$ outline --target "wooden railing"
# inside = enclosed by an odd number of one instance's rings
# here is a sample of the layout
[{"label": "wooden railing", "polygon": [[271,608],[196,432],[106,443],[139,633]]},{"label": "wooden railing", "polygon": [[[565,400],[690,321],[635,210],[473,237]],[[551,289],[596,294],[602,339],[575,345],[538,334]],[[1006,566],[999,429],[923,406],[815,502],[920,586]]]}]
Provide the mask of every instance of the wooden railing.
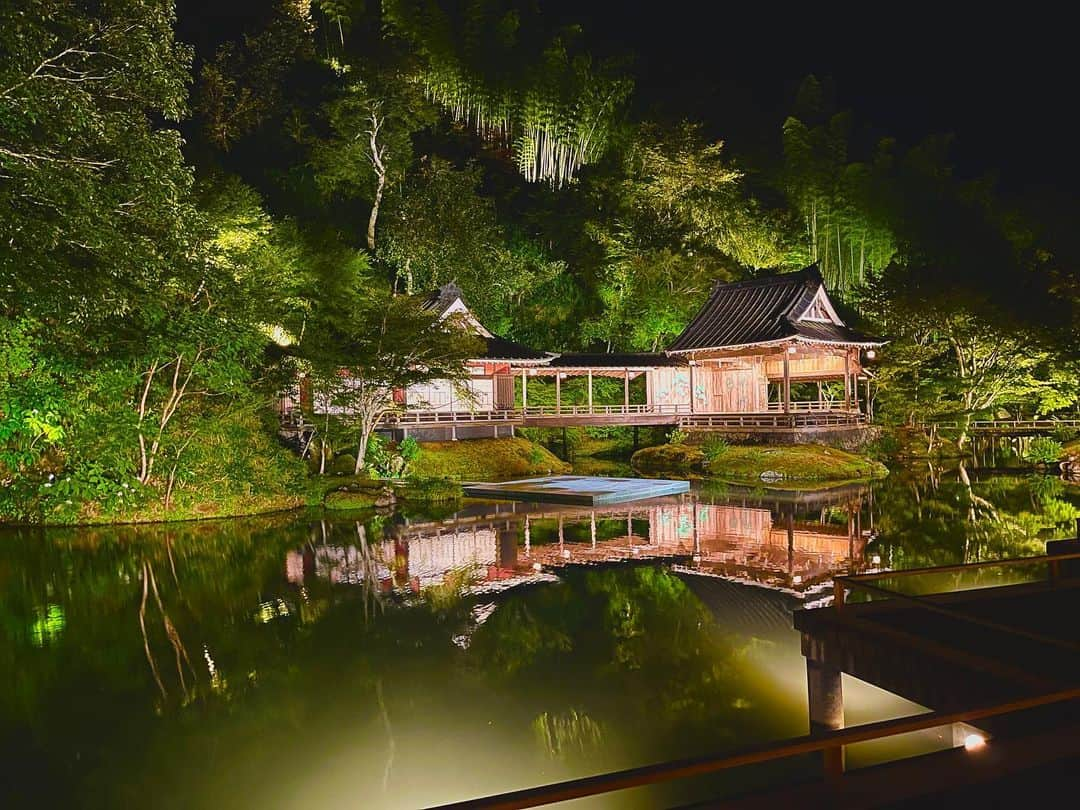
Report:
[{"label": "wooden railing", "polygon": [[682,416],[679,426],[689,428],[704,428],[745,429],[749,431],[762,430],[790,429],[825,427],[850,427],[868,424],[868,419],[861,413],[838,411],[827,411],[823,412],[801,413],[729,414],[697,414]]},{"label": "wooden railing", "polygon": [[500,424],[519,423],[522,417],[520,410],[499,410],[459,411],[419,410],[396,411],[386,415],[382,423],[389,426],[431,426],[470,423],[496,423]]},{"label": "wooden railing", "polygon": [[563,404],[559,406],[551,405],[530,406],[524,409],[524,416],[530,419],[559,416],[604,416],[627,415],[677,415],[690,413],[690,405],[644,404],[616,405],[575,405]]},{"label": "wooden railing", "polygon": [[538,405],[525,408],[464,411],[418,410],[404,410],[391,412],[383,418],[382,424],[387,427],[429,427],[476,424],[521,424],[528,420],[563,420],[576,417],[586,423],[590,417],[671,417],[670,423],[689,428],[713,428],[759,430],[798,429],[796,428],[857,426],[869,423],[866,416],[855,411],[825,410],[809,410],[789,413],[777,412],[739,414],[723,413],[691,413],[689,405],[661,404],[633,404],[629,405]]},{"label": "wooden railing", "polygon": [[[1080,418],[1059,419],[1053,418],[1042,419],[982,420],[973,420],[968,423],[969,432],[1035,432],[1052,431],[1060,429],[1080,429]],[[938,428],[955,429],[962,427],[962,422],[958,420],[932,420],[917,423],[917,426],[924,429],[933,426]]]},{"label": "wooden railing", "polygon": [[[937,574],[979,570],[988,568],[1045,565],[1048,569],[1048,578],[1052,583],[1060,578],[1060,562],[1080,559],[1080,553],[1042,555],[975,562],[933,567],[878,571],[863,574],[845,575],[834,575],[833,607],[841,610],[846,603],[846,591],[862,591],[868,594],[903,600],[930,610],[941,610],[924,600],[926,595],[915,597],[873,584],[883,579],[900,579]],[[1080,539],[1080,518],[1078,518],[1078,539]],[[1070,647],[1080,647],[1070,643]],[[972,619],[978,623],[982,620]]]},{"label": "wooden railing", "polygon": [[[817,401],[791,401],[789,411],[792,412],[818,412],[841,411],[848,410],[839,402]],[[779,402],[769,402],[766,409],[770,412],[785,412],[784,404]]]}]

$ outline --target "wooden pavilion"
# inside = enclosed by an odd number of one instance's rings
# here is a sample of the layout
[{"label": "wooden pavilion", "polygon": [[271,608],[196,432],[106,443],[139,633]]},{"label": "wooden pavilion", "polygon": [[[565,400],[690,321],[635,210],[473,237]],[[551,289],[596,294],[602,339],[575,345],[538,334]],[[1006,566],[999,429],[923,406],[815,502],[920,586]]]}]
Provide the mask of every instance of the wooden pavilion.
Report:
[{"label": "wooden pavilion", "polygon": [[[885,341],[851,330],[837,314],[816,265],[798,272],[715,286],[705,305],[669,348],[666,355],[686,360],[687,372],[657,370],[652,389],[654,403],[688,402],[692,413],[747,413],[809,411],[859,412],[858,380],[868,378],[863,365]],[[814,383],[816,398],[793,400],[792,383]],[[825,397],[823,383],[842,380],[844,393],[839,401]]]},{"label": "wooden pavilion", "polygon": [[[512,433],[514,426],[631,425],[680,425],[688,428],[743,433],[787,434],[795,440],[807,432],[865,427],[871,418],[870,374],[863,365],[884,342],[849,328],[837,314],[816,266],[798,272],[716,285],[700,311],[666,351],[657,353],[556,353],[540,351],[494,335],[471,313],[458,286],[449,284],[428,295],[423,306],[443,318],[455,316],[484,341],[484,354],[468,361],[469,379],[463,384],[441,379],[394,393],[400,409],[386,418],[385,429],[399,436],[411,435],[426,439],[498,436],[501,427]],[[595,404],[593,382],[598,376],[623,380],[621,404]],[[554,380],[555,404],[530,403],[529,382],[536,377]],[[563,382],[570,377],[587,378],[585,403],[563,403]],[[644,377],[644,401],[631,402],[631,382]],[[859,380],[865,381],[865,395],[860,403]]]}]

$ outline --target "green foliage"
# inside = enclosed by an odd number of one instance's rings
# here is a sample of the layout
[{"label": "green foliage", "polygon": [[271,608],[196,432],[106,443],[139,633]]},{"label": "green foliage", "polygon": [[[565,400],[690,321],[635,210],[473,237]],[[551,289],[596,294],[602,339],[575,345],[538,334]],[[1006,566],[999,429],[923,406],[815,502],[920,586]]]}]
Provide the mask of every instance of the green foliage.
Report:
[{"label": "green foliage", "polygon": [[283,117],[290,103],[284,91],[297,69],[313,58],[311,21],[304,3],[278,2],[271,5],[269,18],[257,33],[246,35],[241,42],[229,41],[220,46],[214,56],[202,66],[197,87],[195,105],[201,117],[205,135],[209,141],[225,151],[271,119]]},{"label": "green foliage", "polygon": [[422,451],[419,443],[413,436],[408,436],[398,443],[397,451],[406,464],[406,465],[419,457]]},{"label": "green foliage", "polygon": [[897,239],[891,228],[887,176],[892,164],[893,142],[885,138],[879,145],[877,152],[869,162],[850,161],[849,150],[853,121],[849,113],[828,114],[817,80],[812,76],[806,79],[800,91],[798,116],[788,117],[783,126],[784,176],[785,190],[804,222],[804,262],[818,264],[829,287],[847,291],[890,264],[897,252]]},{"label": "green foliage", "polygon": [[875,321],[878,329],[896,338],[884,351],[877,371],[880,411],[898,421],[944,416],[963,420],[977,414],[995,414],[998,408],[1010,409],[1014,415],[1040,416],[1078,402],[1077,380],[1063,370],[1052,346],[1048,346],[1039,334],[983,299],[960,291],[942,289],[934,274],[913,273],[899,268],[892,268],[861,291],[860,299],[865,313]]},{"label": "green foliage", "polygon": [[446,477],[420,477],[412,476],[407,479],[404,486],[400,490],[401,495],[405,500],[433,503],[455,502],[463,497],[463,491],[459,480]]},{"label": "green foliage", "polygon": [[192,178],[183,162],[178,132],[160,126],[161,120],[177,121],[184,115],[189,50],[173,40],[173,4],[152,0],[90,6],[35,0],[0,10],[0,173],[0,287],[6,302],[18,302],[22,315],[54,318],[53,335],[62,338],[74,333],[93,345],[98,323],[110,316],[146,317],[128,290],[158,288],[187,270],[194,231],[193,211],[185,198]]},{"label": "green foliage", "polygon": [[674,428],[670,433],[668,437],[668,443],[674,445],[681,445],[685,444],[689,436],[688,433],[680,428]]},{"label": "green foliage", "polygon": [[706,461],[710,464],[714,463],[722,458],[730,450],[730,444],[723,438],[718,436],[709,437],[702,445],[702,452],[704,453]]},{"label": "green foliage", "polygon": [[[343,453],[335,456],[330,467],[330,472],[335,475],[350,475],[354,474],[356,463],[355,456],[348,453]],[[371,458],[370,449],[369,450],[369,459]]]},{"label": "green foliage", "polygon": [[1063,457],[1064,451],[1062,444],[1053,438],[1046,436],[1038,436],[1031,439],[1024,453],[1025,459],[1030,462],[1041,464],[1055,464]]},{"label": "green foliage", "polygon": [[516,165],[527,180],[559,187],[574,181],[581,167],[597,161],[607,151],[621,108],[630,95],[632,83],[610,65],[598,64],[581,48],[577,30],[570,28],[546,35],[543,18],[535,8],[510,9],[481,0],[460,5],[396,0],[382,4],[384,18],[396,32],[412,42],[423,61],[417,75],[429,98],[441,106],[455,122],[468,127],[487,140],[512,146]]}]

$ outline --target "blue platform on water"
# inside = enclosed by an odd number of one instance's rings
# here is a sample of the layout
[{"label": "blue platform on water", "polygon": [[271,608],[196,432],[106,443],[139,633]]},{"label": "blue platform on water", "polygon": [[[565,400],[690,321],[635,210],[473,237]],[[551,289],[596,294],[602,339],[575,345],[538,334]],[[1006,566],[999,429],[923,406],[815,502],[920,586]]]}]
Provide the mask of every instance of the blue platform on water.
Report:
[{"label": "blue platform on water", "polygon": [[470,497],[595,506],[633,501],[688,492],[690,487],[688,480],[647,479],[571,476],[552,476],[503,482],[466,484],[463,492]]}]

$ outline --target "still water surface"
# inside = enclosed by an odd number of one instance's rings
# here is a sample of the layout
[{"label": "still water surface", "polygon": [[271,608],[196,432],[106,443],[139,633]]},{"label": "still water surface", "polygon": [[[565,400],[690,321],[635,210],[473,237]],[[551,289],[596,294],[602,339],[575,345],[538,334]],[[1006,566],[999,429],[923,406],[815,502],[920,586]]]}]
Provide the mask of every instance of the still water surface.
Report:
[{"label": "still water surface", "polygon": [[[473,502],[455,513],[328,519],[299,514],[180,526],[0,532],[0,752],[6,764],[0,803],[6,806],[309,807],[417,807],[679,757],[729,750],[808,732],[805,673],[790,611],[823,598],[832,572],[921,566],[1040,553],[1044,536],[1064,534],[1080,503],[1076,491],[1053,479],[932,472],[896,474],[880,485],[789,495],[709,485],[684,498],[594,510]],[[656,806],[812,772],[814,762],[795,761],[765,769],[607,798],[602,806]],[[846,721],[855,724],[920,711],[914,704],[852,679],[844,679]],[[947,734],[931,733],[849,752],[851,766],[944,745]]]}]

